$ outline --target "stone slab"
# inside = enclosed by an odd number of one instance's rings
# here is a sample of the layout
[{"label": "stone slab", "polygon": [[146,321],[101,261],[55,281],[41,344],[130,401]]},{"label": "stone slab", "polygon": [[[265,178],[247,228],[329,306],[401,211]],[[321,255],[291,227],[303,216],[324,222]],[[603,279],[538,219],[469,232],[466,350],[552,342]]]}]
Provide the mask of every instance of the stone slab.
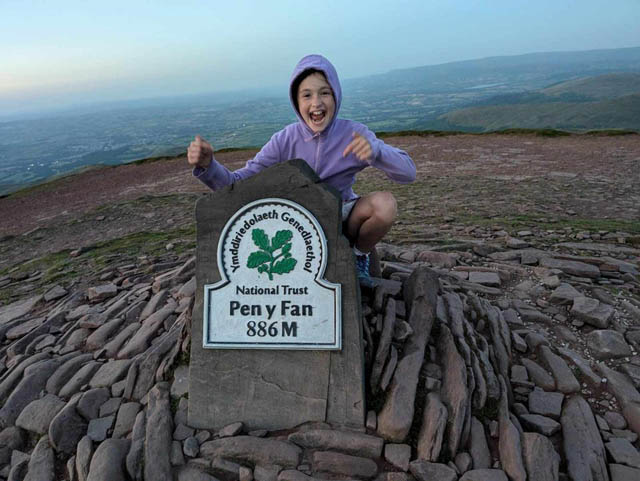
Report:
[{"label": "stone slab", "polygon": [[[335,426],[363,427],[365,415],[363,356],[359,291],[356,280],[353,255],[347,240],[341,233],[340,201],[336,191],[323,184],[303,160],[293,160],[278,164],[255,176],[227,187],[201,198],[196,205],[197,233],[196,302],[193,310],[188,423],[195,428],[217,429],[236,421],[242,421],[247,429],[279,429],[292,427],[307,421],[326,421]],[[218,350],[202,348],[203,324],[203,286],[220,281],[217,258],[217,248],[222,229],[231,216],[248,203],[267,197],[289,199],[303,206],[315,216],[327,236],[328,260],[324,278],[342,285],[342,351],[248,350]]]}]

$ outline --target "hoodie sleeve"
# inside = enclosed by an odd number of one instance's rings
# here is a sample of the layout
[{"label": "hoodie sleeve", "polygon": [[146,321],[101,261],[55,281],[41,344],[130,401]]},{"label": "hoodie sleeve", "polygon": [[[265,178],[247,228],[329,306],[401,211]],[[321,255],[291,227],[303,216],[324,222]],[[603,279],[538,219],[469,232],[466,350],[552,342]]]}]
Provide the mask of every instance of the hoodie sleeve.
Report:
[{"label": "hoodie sleeve", "polygon": [[370,165],[381,170],[392,180],[399,183],[410,183],[414,181],[416,177],[416,168],[414,163],[408,154],[404,151],[395,147],[390,146],[380,139],[377,138],[374,133],[363,125],[363,131],[359,133],[365,137],[370,142],[373,152],[372,156],[373,160]]},{"label": "hoodie sleeve", "polygon": [[279,138],[282,131],[273,135],[271,138],[256,155],[253,159],[248,160],[244,167],[234,171],[231,171],[221,164],[213,157],[212,161],[208,168],[195,167],[192,172],[195,177],[214,191],[226,186],[247,178],[258,173],[283,159],[280,153]]}]

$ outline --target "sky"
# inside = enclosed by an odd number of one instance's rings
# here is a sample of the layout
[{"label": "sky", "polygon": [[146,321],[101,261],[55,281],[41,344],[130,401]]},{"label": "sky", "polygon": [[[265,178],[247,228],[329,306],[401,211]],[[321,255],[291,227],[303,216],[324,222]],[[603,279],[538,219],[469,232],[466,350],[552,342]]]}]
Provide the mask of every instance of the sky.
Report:
[{"label": "sky", "polygon": [[303,55],[320,52],[332,61],[342,78],[360,77],[396,69],[487,57],[537,52],[640,47],[640,0],[426,0],[306,1],[278,0],[264,1],[230,0],[221,1],[171,0],[0,0],[0,116],[70,107],[88,103],[228,91],[278,86],[285,92],[291,70]]}]

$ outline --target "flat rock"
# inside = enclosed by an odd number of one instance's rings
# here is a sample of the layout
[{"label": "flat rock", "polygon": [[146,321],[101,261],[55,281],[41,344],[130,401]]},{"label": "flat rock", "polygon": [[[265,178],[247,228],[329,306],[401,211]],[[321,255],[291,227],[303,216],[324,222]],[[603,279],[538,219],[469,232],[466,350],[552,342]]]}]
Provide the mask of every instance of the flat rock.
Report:
[{"label": "flat rock", "polygon": [[588,324],[601,329],[607,328],[615,309],[610,305],[599,302],[598,300],[586,297],[576,297],[573,301],[573,305],[570,312],[577,318]]},{"label": "flat rock", "polygon": [[447,435],[449,454],[454,458],[462,439],[462,433],[469,407],[469,394],[467,386],[467,372],[465,362],[458,352],[450,330],[445,326],[441,326],[441,332],[439,340],[439,344],[441,351],[441,358],[443,365],[448,367],[443,372],[441,394],[442,400],[448,411]]},{"label": "flat rock", "polygon": [[54,453],[51,447],[47,436],[42,436],[34,449],[28,464],[28,469],[27,474],[24,479],[24,481],[54,481],[55,479]]},{"label": "flat rock", "polygon": [[38,295],[22,300],[20,300],[6,306],[0,307],[0,325],[2,325],[19,318],[27,314],[44,299],[42,295]]},{"label": "flat rock", "polygon": [[115,438],[120,438],[127,437],[125,436],[132,431],[137,414],[141,408],[140,404],[136,402],[129,402],[121,405],[118,411],[112,437]]},{"label": "flat rock", "polygon": [[385,460],[398,469],[405,472],[408,470],[411,456],[411,446],[407,444],[397,444],[389,443],[385,445],[384,454]]},{"label": "flat rock", "polygon": [[77,475],[79,481],[86,481],[89,473],[91,459],[93,455],[93,443],[88,436],[84,436],[78,443],[77,448],[74,465]]},{"label": "flat rock", "polygon": [[[389,298],[387,302],[385,309],[382,332],[381,332],[370,372],[370,386],[372,393],[376,393],[378,390],[379,381],[388,358],[394,331],[396,319],[395,299]],[[379,288],[376,292],[380,292]]]},{"label": "flat rock", "polygon": [[68,291],[63,287],[59,285],[55,285],[47,291],[44,295],[44,300],[47,302],[61,298],[67,295]]},{"label": "flat rock", "polygon": [[604,418],[609,426],[616,429],[626,429],[627,425],[626,421],[623,416],[616,412],[609,411],[604,414]]},{"label": "flat rock", "polygon": [[[87,481],[127,481],[128,478],[126,474],[124,462],[130,445],[130,441],[122,439],[107,439],[99,445],[92,457]],[[154,464],[159,460],[155,460],[150,464]],[[153,479],[163,479],[161,478],[150,478]]]},{"label": "flat rock", "polygon": [[611,481],[637,481],[640,477],[640,469],[636,469],[626,466],[618,464],[610,464],[609,467],[611,474]]},{"label": "flat rock", "polygon": [[560,430],[560,423],[550,418],[535,414],[525,414],[520,416],[520,419],[524,427],[530,430],[537,432],[546,436],[551,436]]},{"label": "flat rock", "polygon": [[113,415],[104,417],[92,419],[89,422],[87,432],[87,436],[93,441],[98,442],[102,442],[107,438],[109,430],[113,427],[115,417],[116,416]]},{"label": "flat rock", "polygon": [[0,431],[0,447],[6,447],[12,450],[21,450],[24,446],[26,442],[27,435],[22,429],[15,426],[10,426]]},{"label": "flat rock", "polygon": [[40,393],[45,387],[48,378],[59,366],[59,361],[53,360],[43,360],[29,366],[25,369],[23,377],[4,403],[0,411],[0,426],[5,427],[14,424],[18,416],[27,405],[38,398]]},{"label": "flat rock", "polygon": [[555,390],[556,386],[555,380],[553,378],[547,371],[534,361],[530,360],[524,357],[521,361],[527,369],[529,376],[534,383],[541,388],[546,391],[551,391]]},{"label": "flat rock", "polygon": [[[507,475],[504,471],[496,469],[474,469],[465,473],[458,481],[508,481]],[[534,481],[538,481],[537,479]]]},{"label": "flat rock", "polygon": [[224,458],[257,464],[277,464],[284,467],[294,468],[298,466],[301,454],[301,449],[293,444],[287,442],[250,436],[235,436],[206,442],[201,445],[200,450],[200,454],[208,459],[219,458]]},{"label": "flat rock", "polygon": [[143,472],[143,463],[145,438],[146,434],[146,411],[143,410],[138,413],[132,432],[131,441],[131,446],[126,458],[126,466],[127,472],[132,479],[138,480],[142,479]]},{"label": "flat rock", "polygon": [[208,474],[197,468],[190,466],[186,465],[180,467],[177,472],[177,481],[219,481],[218,479]]},{"label": "flat rock", "polygon": [[80,354],[71,358],[60,365],[47,381],[46,386],[46,391],[53,394],[58,394],[60,390],[80,368],[84,364],[92,360],[94,356],[90,353],[85,354]]},{"label": "flat rock", "polygon": [[334,450],[343,452],[351,455],[375,458],[379,458],[382,454],[384,442],[382,438],[356,432],[321,429],[317,429],[293,433],[288,436],[288,440],[304,448],[324,450]]},{"label": "flat rock", "polygon": [[101,364],[95,361],[90,361],[81,367],[60,390],[58,394],[60,397],[67,398],[79,392],[81,387],[91,379],[96,371],[100,368]]},{"label": "flat rock", "polygon": [[552,352],[548,346],[540,346],[539,349],[540,356],[545,364],[552,373],[556,383],[557,390],[565,394],[569,393],[578,392],[580,389],[580,385],[573,373],[564,360]]},{"label": "flat rock", "polygon": [[562,283],[550,294],[549,301],[554,304],[563,305],[568,305],[573,304],[574,299],[581,297],[583,297],[583,294],[576,290],[571,284],[566,283]]},{"label": "flat rock", "polygon": [[10,340],[17,339],[25,335],[35,329],[39,327],[44,323],[45,319],[44,317],[39,317],[27,321],[21,322],[17,325],[8,330],[5,334],[5,337]]},{"label": "flat rock", "polygon": [[24,408],[16,420],[16,426],[26,430],[32,432],[42,435],[47,433],[50,423],[57,413],[64,407],[66,403],[56,396],[51,394],[46,394],[43,398],[33,401]]},{"label": "flat rock", "polygon": [[560,457],[554,448],[550,440],[546,437],[540,434],[534,433],[523,433],[522,437],[523,457],[529,481],[558,481],[559,477],[559,471]]},{"label": "flat rock", "polygon": [[144,468],[144,478],[156,481],[172,481],[170,461],[171,446],[172,442],[173,422],[170,409],[169,388],[168,383],[157,383],[149,393],[149,398],[146,425],[146,435],[144,460],[155,460],[151,463],[145,461]]},{"label": "flat rock", "polygon": [[456,471],[444,464],[430,462],[422,460],[417,460],[410,463],[409,470],[418,481],[431,481],[435,480],[442,481],[456,481],[458,478]]},{"label": "flat rock", "polygon": [[151,315],[162,307],[167,299],[169,295],[168,289],[163,289],[154,294],[153,296],[147,303],[142,311],[140,315],[139,320],[141,322],[148,318]]},{"label": "flat rock", "polygon": [[606,456],[604,446],[591,409],[586,401],[579,394],[565,400],[561,420],[563,436],[563,444],[567,465],[567,471],[571,479],[589,481],[608,481],[609,479],[606,463]]},{"label": "flat rock", "polygon": [[500,277],[497,273],[491,272],[480,272],[470,271],[469,274],[469,281],[475,283],[492,287],[501,287],[501,281]]},{"label": "flat rock", "polygon": [[88,350],[95,350],[103,347],[110,338],[118,331],[125,321],[121,316],[106,322],[100,326],[88,336],[85,342],[85,345]]},{"label": "flat rock", "polygon": [[95,303],[105,300],[114,296],[118,293],[118,289],[116,285],[110,283],[102,285],[91,287],[87,289],[87,297],[90,302]]},{"label": "flat rock", "polygon": [[488,445],[483,424],[477,419],[477,418],[473,417],[471,419],[470,441],[469,452],[473,461],[473,467],[477,469],[487,469],[491,467],[491,454]]},{"label": "flat rock", "polygon": [[352,476],[358,478],[371,478],[377,475],[378,469],[376,462],[368,458],[354,456],[328,451],[316,451],[313,455],[313,467],[314,473],[327,473],[344,476]]},{"label": "flat rock", "polygon": [[78,441],[87,433],[87,423],[82,416],[78,413],[76,408],[81,395],[76,395],[59,411],[50,424],[48,433],[51,444],[56,451],[60,451],[70,455],[75,453]]},{"label": "flat rock", "polygon": [[87,391],[82,394],[78,403],[77,410],[87,421],[98,417],[100,412],[100,408],[110,397],[110,391],[106,388],[95,388]]},{"label": "flat rock", "polygon": [[501,466],[508,475],[513,481],[526,481],[526,474],[522,457],[522,452],[520,435],[520,431],[512,421],[509,415],[507,393],[506,386],[503,378],[500,376],[501,395],[499,407],[499,442],[498,446]]},{"label": "flat rock", "polygon": [[145,351],[149,346],[152,339],[163,325],[164,320],[173,313],[177,305],[174,301],[170,299],[166,306],[150,315],[141,326],[117,354],[118,359],[125,359],[130,358]]},{"label": "flat rock", "polygon": [[554,419],[558,419],[560,418],[564,396],[562,393],[548,392],[538,389],[534,389],[529,395],[528,404],[528,409],[530,413],[550,417]]},{"label": "flat rock", "polygon": [[[300,471],[296,470],[283,470],[278,474],[277,481],[321,481],[321,478],[316,478],[305,474]],[[391,480],[383,480],[386,481],[393,481]],[[377,481],[380,478],[376,478]],[[410,481],[408,480],[402,480],[405,481]],[[399,479],[396,481],[400,481]],[[380,475],[383,476],[383,474]]]},{"label": "flat rock", "polygon": [[422,262],[426,262],[436,267],[445,268],[449,269],[455,267],[457,261],[456,256],[447,253],[434,251],[422,250],[416,256],[416,260]]},{"label": "flat rock", "polygon": [[593,265],[581,262],[546,257],[540,259],[539,264],[540,266],[554,269],[558,269],[568,274],[578,277],[583,277],[596,279],[600,277],[600,269]]},{"label": "flat rock", "polygon": [[196,438],[192,436],[185,439],[183,447],[183,453],[187,456],[192,458],[196,457],[199,453],[199,443]]},{"label": "flat rock", "polygon": [[640,469],[640,454],[632,444],[628,440],[619,438],[614,438],[605,444],[605,447],[614,461],[619,464],[623,464],[631,467]]},{"label": "flat rock", "polygon": [[612,359],[631,356],[631,349],[624,339],[623,335],[617,331],[613,330],[606,330],[595,330],[586,336],[588,349],[590,349],[594,357],[600,360]]},{"label": "flat rock", "polygon": [[598,388],[601,386],[602,378],[593,371],[589,363],[583,358],[575,352],[567,348],[558,347],[558,352],[561,356],[575,365],[579,370],[583,378],[587,381],[594,387]]},{"label": "flat rock", "polygon": [[178,398],[184,396],[188,392],[189,376],[189,365],[179,365],[174,372],[174,380],[171,385],[171,397]]},{"label": "flat rock", "polygon": [[439,458],[442,446],[448,418],[448,411],[445,405],[441,401],[438,392],[431,392],[427,394],[426,403],[423,413],[423,418],[418,438],[417,454],[419,459],[435,462]]}]

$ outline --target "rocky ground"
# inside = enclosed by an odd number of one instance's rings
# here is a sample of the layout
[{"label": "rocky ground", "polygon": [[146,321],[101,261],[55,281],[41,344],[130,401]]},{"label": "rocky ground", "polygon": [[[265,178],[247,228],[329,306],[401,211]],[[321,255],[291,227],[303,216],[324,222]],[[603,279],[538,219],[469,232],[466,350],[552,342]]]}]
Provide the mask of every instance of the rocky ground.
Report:
[{"label": "rocky ground", "polygon": [[[111,196],[97,186],[101,182],[131,193],[144,176],[126,175],[114,184],[96,177],[96,196],[86,191],[85,207],[68,202],[69,215],[51,216],[45,213],[70,185],[36,190],[37,202],[27,194],[0,199],[0,212],[14,212],[0,245],[0,480],[305,480],[309,479],[454,480],[640,480],[640,355],[639,141],[635,138],[448,137],[403,137],[388,142],[405,147],[416,160],[420,172],[417,184],[397,191],[403,213],[388,242],[379,246],[378,287],[362,289],[368,415],[365,429],[354,431],[315,422],[287,432],[246,431],[240,422],[215,431],[192,429],[186,419],[190,322],[194,291],[193,229],[188,208],[200,187],[170,173],[142,199]],[[359,182],[361,192],[381,188],[380,176],[367,173]],[[25,208],[23,219],[15,214],[19,201]],[[561,151],[556,163],[548,157]]]}]

